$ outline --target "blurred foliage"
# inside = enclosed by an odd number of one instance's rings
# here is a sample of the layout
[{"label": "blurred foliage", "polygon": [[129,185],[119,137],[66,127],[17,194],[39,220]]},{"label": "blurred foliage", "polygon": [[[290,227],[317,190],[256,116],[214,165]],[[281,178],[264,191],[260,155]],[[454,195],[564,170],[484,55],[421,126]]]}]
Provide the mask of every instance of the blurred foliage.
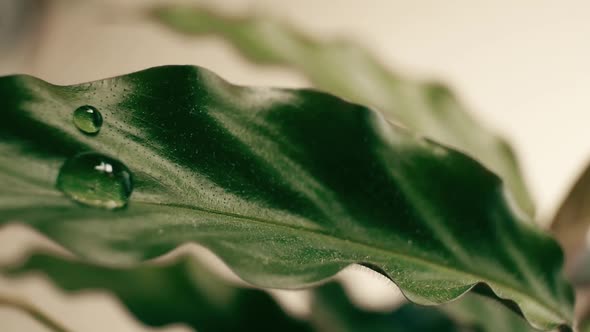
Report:
[{"label": "blurred foliage", "polygon": [[42,253],[31,255],[24,263],[7,268],[3,271],[7,276],[20,277],[29,273],[41,272],[63,289],[70,292],[93,290],[106,290],[114,294],[136,318],[148,325],[157,327],[177,323],[182,323],[198,331],[295,331],[348,332],[381,331],[404,332],[436,331],[443,332],[496,332],[520,332],[533,331],[523,319],[507,309],[497,305],[493,300],[474,294],[468,295],[455,302],[439,307],[424,307],[408,303],[389,313],[373,312],[360,309],[351,303],[341,286],[333,281],[317,287],[313,290],[310,316],[304,321],[289,317],[265,291],[236,286],[209,271],[208,267],[191,257],[183,257],[165,265],[147,265],[126,269],[103,267]]}]

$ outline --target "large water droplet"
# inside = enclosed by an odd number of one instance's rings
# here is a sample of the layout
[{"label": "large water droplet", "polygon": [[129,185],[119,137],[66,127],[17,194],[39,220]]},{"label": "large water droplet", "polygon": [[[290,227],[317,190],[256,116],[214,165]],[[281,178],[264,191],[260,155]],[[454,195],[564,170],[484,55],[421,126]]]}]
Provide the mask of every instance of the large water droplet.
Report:
[{"label": "large water droplet", "polygon": [[98,153],[89,152],[79,154],[67,160],[61,168],[57,180],[57,187],[69,197],[74,200],[80,203],[92,206],[110,209],[120,208],[126,206],[133,189],[133,183],[132,174],[126,166],[119,161]]},{"label": "large water droplet", "polygon": [[78,108],[74,111],[73,120],[76,127],[81,131],[87,134],[96,134],[99,132],[103,122],[103,119],[101,114],[94,106],[85,105]]}]

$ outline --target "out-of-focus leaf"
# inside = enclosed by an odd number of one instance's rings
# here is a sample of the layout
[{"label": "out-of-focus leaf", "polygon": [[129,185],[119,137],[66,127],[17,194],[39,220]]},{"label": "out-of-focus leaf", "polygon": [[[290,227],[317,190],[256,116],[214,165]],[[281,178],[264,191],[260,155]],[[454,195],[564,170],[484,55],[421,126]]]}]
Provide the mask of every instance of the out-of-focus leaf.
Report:
[{"label": "out-of-focus leaf", "polygon": [[308,323],[288,317],[268,294],[259,290],[236,287],[221,279],[195,260],[185,257],[170,265],[160,266],[151,265],[127,269],[102,267],[40,253],[31,256],[23,263],[3,270],[7,275],[16,277],[33,272],[41,272],[66,291],[105,290],[113,293],[141,321],[152,326],[182,323],[200,331],[307,331],[314,330],[320,332],[357,332],[372,331],[416,332],[423,331],[456,332],[478,331],[485,332],[518,332],[533,331],[523,319],[494,301],[482,296],[470,294],[458,300],[440,307],[430,307],[406,304],[391,313],[372,312],[359,309],[350,302],[342,287],[333,281],[318,287],[313,292],[311,312]]},{"label": "out-of-focus leaf", "polygon": [[[164,254],[186,242],[195,241],[209,248],[242,278],[259,287],[300,288],[318,283],[349,265],[361,262],[376,268],[393,280],[410,300],[420,304],[440,304],[455,299],[480,283],[488,285],[497,296],[515,301],[529,321],[538,328],[551,329],[560,324],[571,325],[573,300],[570,286],[561,275],[562,254],[556,242],[515,213],[505,197],[501,179],[466,155],[419,137],[384,120],[377,112],[317,91],[235,87],[207,70],[189,66],[166,66],[90,83],[71,86],[55,86],[28,76],[0,77],[0,99],[3,103],[0,126],[0,222],[24,221],[83,258],[111,265],[132,264]],[[63,162],[69,174],[73,157],[89,151],[116,158],[131,170],[136,185],[127,208],[107,210],[75,203],[55,187]],[[122,165],[109,160],[88,164],[86,158],[73,176],[67,177],[67,186],[86,198],[99,199],[126,192],[127,186],[118,186],[113,193],[105,185]],[[72,113],[82,105],[92,105],[103,114],[102,130],[96,135],[85,135],[72,124]]]},{"label": "out-of-focus leaf", "polygon": [[567,275],[574,284],[576,292],[576,316],[581,322],[581,331],[590,330],[590,292],[589,288],[590,284],[590,249],[587,242],[587,237],[590,226],[590,166],[579,177],[559,209],[551,224],[551,231],[560,243],[565,253],[565,271]]},{"label": "out-of-focus leaf", "polygon": [[361,104],[372,106],[383,112],[387,119],[399,123],[438,142],[451,146],[474,157],[498,174],[506,182],[522,209],[530,215],[534,215],[534,208],[527,190],[513,151],[504,140],[474,119],[450,90],[442,84],[429,82],[425,83],[412,80],[393,73],[370,53],[355,44],[345,41],[319,42],[286,25],[265,17],[228,17],[204,8],[178,5],[168,5],[153,10],[157,20],[174,30],[191,35],[214,34],[222,37],[233,45],[250,60],[259,63],[289,65],[304,73],[316,87]]},{"label": "out-of-focus leaf", "polygon": [[578,329],[575,331],[586,332],[590,332],[590,287],[586,284],[576,284],[575,287],[576,300],[575,307],[575,317],[578,324]]},{"label": "out-of-focus leaf", "polygon": [[319,327],[319,331],[345,332],[364,331],[381,332],[390,331],[401,332],[432,331],[457,331],[466,332],[470,331],[487,332],[531,332],[535,331],[518,315],[489,298],[474,294],[468,294],[457,300],[439,307],[425,307],[409,303],[402,306],[391,313],[380,313],[361,310],[351,304],[342,288],[338,284],[330,283],[316,289],[312,309],[314,313],[313,318],[317,319],[315,326]]},{"label": "out-of-focus leaf", "polygon": [[586,240],[586,236],[590,227],[590,168],[589,166],[578,179],[558,211],[551,224],[551,231],[560,243],[564,251],[566,264],[565,265],[567,274],[571,276],[575,275],[578,269],[584,269],[583,265],[586,258],[584,254],[587,247]]},{"label": "out-of-focus leaf", "polygon": [[42,254],[32,255],[24,264],[5,270],[9,274],[15,276],[38,271],[46,275],[61,288],[68,291],[105,290],[113,293],[128,309],[139,320],[150,326],[162,326],[171,324],[182,323],[202,332],[233,331],[312,331],[308,323],[289,317],[269,294],[260,290],[235,287],[209,271],[196,260],[185,257],[167,266],[148,265],[129,269],[121,269],[97,266]]}]

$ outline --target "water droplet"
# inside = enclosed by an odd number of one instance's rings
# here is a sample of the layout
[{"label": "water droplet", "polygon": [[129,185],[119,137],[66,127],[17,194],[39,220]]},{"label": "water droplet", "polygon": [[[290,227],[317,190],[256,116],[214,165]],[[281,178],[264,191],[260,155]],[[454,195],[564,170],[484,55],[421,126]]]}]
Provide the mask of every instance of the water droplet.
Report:
[{"label": "water droplet", "polygon": [[85,105],[78,108],[74,111],[73,120],[76,127],[81,131],[87,134],[96,134],[99,132],[103,122],[103,119],[101,114],[94,106]]},{"label": "water droplet", "polygon": [[80,203],[92,206],[110,209],[120,208],[126,206],[133,189],[133,185],[132,174],[126,166],[119,161],[98,153],[90,152],[79,154],[67,160],[61,168],[57,180],[57,187],[69,197],[74,200]]}]

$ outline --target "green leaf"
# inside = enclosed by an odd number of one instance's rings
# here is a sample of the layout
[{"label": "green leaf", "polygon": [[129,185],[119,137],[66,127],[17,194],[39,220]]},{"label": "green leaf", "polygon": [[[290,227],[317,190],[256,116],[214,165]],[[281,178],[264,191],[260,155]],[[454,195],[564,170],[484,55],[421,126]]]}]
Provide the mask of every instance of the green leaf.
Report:
[{"label": "green leaf", "polygon": [[[0,124],[0,222],[24,221],[85,259],[111,265],[130,265],[165,253],[190,240],[208,247],[245,280],[260,287],[297,288],[316,284],[351,264],[361,262],[380,270],[397,284],[411,301],[421,304],[439,304],[453,300],[481,282],[489,286],[498,297],[513,300],[533,326],[545,329],[572,322],[572,291],[560,273],[563,256],[556,242],[517,215],[505,197],[500,179],[477,162],[463,154],[417,136],[384,120],[377,112],[316,91],[240,87],[229,84],[207,70],[189,66],[165,66],[105,80],[71,86],[55,86],[28,76],[11,76],[0,79],[0,100],[4,101]],[[84,134],[73,125],[72,114],[81,105],[91,105],[101,112],[104,122],[98,135]],[[128,206],[117,209],[94,208],[74,202],[70,197],[101,197],[116,202],[126,193],[122,180],[132,178],[135,186]],[[68,197],[55,187],[60,168],[76,171],[81,182],[70,181]],[[96,165],[87,164],[89,151],[119,160]],[[104,172],[104,182],[96,181],[96,171]],[[84,152],[80,165],[70,158]],[[127,167],[133,176],[123,176]],[[89,175],[77,167],[87,167]]]},{"label": "green leaf", "polygon": [[311,331],[309,324],[289,317],[268,293],[259,290],[235,287],[209,271],[200,263],[186,256],[167,266],[147,265],[130,269],[121,269],[97,266],[44,254],[34,254],[25,263],[3,271],[13,276],[20,276],[26,273],[41,271],[62,289],[69,291],[82,291],[92,289],[103,289],[113,293],[137,319],[148,325],[157,327],[179,323],[185,324],[199,331]]},{"label": "green leaf", "polygon": [[207,270],[205,266],[193,258],[183,257],[170,264],[162,265],[150,265],[126,269],[103,267],[41,253],[32,254],[24,263],[2,269],[7,276],[19,277],[29,273],[42,272],[65,291],[75,292],[101,288],[112,293],[141,321],[151,326],[158,326],[181,323],[200,331],[234,331],[239,330],[266,331],[304,331],[309,330],[334,332],[389,331],[401,332],[430,331],[447,331],[516,332],[533,331],[523,319],[493,300],[477,295],[470,294],[441,307],[426,307],[408,303],[390,313],[371,312],[360,309],[352,304],[341,286],[333,281],[316,288],[313,292],[311,312],[308,323],[288,317],[267,293],[256,289],[239,288]]},{"label": "green leaf", "polygon": [[203,8],[178,5],[169,5],[154,9],[154,16],[158,21],[179,32],[191,35],[214,34],[223,37],[249,59],[257,63],[287,65],[295,68],[305,74],[315,87],[361,104],[371,106],[383,112],[388,120],[399,123],[438,142],[451,146],[476,158],[500,176],[507,184],[521,208],[530,215],[534,215],[534,208],[512,149],[504,140],[476,120],[448,88],[439,83],[415,81],[393,73],[370,53],[353,43],[341,40],[329,42],[319,42],[299,32],[294,28],[268,18],[259,16],[247,17],[228,17]]}]

